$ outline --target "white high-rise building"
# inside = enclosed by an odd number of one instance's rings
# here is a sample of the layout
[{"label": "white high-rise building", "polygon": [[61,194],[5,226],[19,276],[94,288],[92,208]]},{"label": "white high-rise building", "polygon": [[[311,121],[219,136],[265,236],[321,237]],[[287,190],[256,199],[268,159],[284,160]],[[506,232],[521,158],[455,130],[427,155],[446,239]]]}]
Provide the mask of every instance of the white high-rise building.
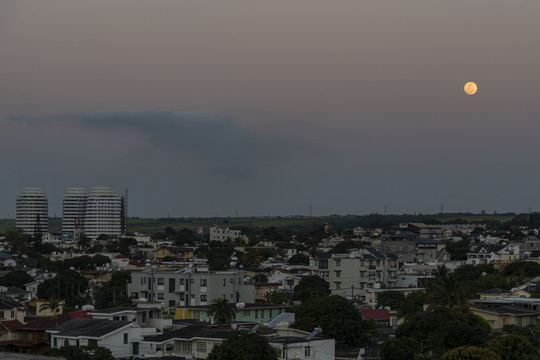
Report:
[{"label": "white high-rise building", "polygon": [[48,200],[44,189],[40,187],[25,187],[18,197],[16,203],[16,227],[23,229],[27,233],[33,235],[36,229],[38,228],[37,223],[38,218],[41,232],[44,233],[48,232]]},{"label": "white high-rise building", "polygon": [[111,235],[121,235],[125,233],[125,206],[124,197],[118,194],[109,187],[93,187],[90,192],[87,199],[84,224],[84,232],[88,237],[95,238],[102,234]]},{"label": "white high-rise building", "polygon": [[74,187],[66,189],[64,196],[63,203],[62,226],[62,233],[73,238],[75,240],[79,238],[80,234],[84,232],[84,225],[88,194],[87,189]]}]

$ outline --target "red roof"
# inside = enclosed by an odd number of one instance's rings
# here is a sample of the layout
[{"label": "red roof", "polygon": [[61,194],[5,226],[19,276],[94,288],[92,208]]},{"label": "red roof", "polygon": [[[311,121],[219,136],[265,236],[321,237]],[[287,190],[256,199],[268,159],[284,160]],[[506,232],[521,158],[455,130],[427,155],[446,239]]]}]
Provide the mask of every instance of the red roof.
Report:
[{"label": "red roof", "polygon": [[127,257],[121,254],[115,257],[116,259],[127,258]]},{"label": "red roof", "polygon": [[7,320],[5,321],[1,321],[1,324],[6,328],[9,330],[16,330],[20,328],[23,324],[18,320]]},{"label": "red roof", "polygon": [[366,320],[371,320],[369,319],[378,320],[386,320],[390,319],[390,311],[386,309],[375,309],[373,310],[360,310],[362,317]]}]

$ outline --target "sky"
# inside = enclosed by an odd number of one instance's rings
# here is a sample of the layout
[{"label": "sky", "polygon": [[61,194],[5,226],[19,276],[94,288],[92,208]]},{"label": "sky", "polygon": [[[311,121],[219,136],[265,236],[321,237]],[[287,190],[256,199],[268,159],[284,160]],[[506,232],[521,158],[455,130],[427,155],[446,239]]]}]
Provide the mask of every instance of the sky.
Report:
[{"label": "sky", "polygon": [[[356,0],[319,1],[313,0],[141,1],[1,0],[0,9],[0,218],[14,218],[16,197],[25,186],[43,186],[49,199],[49,216],[61,216],[63,193],[69,187],[109,186],[121,193],[128,189],[128,216],[151,217],[309,215],[311,205],[312,215],[385,213],[396,214],[431,213],[444,212],[523,212],[540,210],[540,169],[537,155],[540,151],[540,48],[538,44],[540,5],[539,1],[465,0],[448,1]],[[478,92],[471,96],[463,92],[467,81],[477,82]]]}]

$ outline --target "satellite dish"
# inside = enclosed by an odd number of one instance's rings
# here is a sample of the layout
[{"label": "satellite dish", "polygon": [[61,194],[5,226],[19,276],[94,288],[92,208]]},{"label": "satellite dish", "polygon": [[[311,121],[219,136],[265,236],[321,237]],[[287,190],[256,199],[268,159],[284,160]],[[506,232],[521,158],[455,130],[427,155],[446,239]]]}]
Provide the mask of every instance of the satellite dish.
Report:
[{"label": "satellite dish", "polygon": [[238,327],[238,324],[234,323],[231,325],[232,330],[233,328],[235,331]]}]

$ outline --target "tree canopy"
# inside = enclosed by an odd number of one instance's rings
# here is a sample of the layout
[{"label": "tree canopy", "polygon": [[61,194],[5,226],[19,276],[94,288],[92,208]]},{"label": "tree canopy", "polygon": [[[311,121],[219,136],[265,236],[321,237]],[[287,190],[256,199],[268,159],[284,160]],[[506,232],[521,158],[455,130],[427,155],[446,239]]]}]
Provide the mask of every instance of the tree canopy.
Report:
[{"label": "tree canopy", "polygon": [[472,314],[467,307],[456,307],[451,310],[444,307],[437,307],[430,311],[417,313],[406,317],[405,321],[396,330],[396,337],[411,337],[424,341],[424,347],[427,351],[431,351],[438,357],[448,350],[461,346],[467,345],[474,346],[483,346],[485,340],[491,331],[489,323],[479,316]]},{"label": "tree canopy", "polygon": [[324,336],[330,338],[335,338],[337,348],[345,348],[358,347],[366,345],[368,341],[368,334],[372,329],[371,324],[363,319],[360,313],[352,303],[341,296],[333,295],[324,297],[314,298],[304,302],[295,308],[295,320],[294,327],[305,331],[312,331],[317,327],[321,328]]},{"label": "tree canopy", "polygon": [[277,353],[275,349],[271,347],[267,341],[261,336],[255,333],[243,333],[225,340],[221,345],[214,347],[206,359],[208,360],[277,360]]},{"label": "tree canopy", "polygon": [[499,360],[497,354],[489,349],[475,346],[461,346],[448,351],[441,357],[441,360]]},{"label": "tree canopy", "polygon": [[500,360],[523,360],[530,359],[536,352],[534,347],[530,341],[524,335],[508,334],[500,335],[490,341],[488,345],[489,349],[498,354]]},{"label": "tree canopy", "polygon": [[228,300],[224,298],[215,298],[211,303],[208,311],[208,315],[212,317],[214,321],[217,325],[222,326],[227,325],[232,323],[236,317],[236,312],[234,306],[230,304]]},{"label": "tree canopy", "polygon": [[23,270],[13,270],[3,275],[5,276],[0,277],[0,285],[5,286],[9,286],[22,287],[26,284],[31,282],[35,279]]},{"label": "tree canopy", "polygon": [[294,294],[294,299],[302,301],[302,302],[310,298],[315,297],[322,297],[330,294],[329,283],[320,277],[321,276],[314,275],[304,277],[300,280],[299,284],[295,286],[293,290]]}]

